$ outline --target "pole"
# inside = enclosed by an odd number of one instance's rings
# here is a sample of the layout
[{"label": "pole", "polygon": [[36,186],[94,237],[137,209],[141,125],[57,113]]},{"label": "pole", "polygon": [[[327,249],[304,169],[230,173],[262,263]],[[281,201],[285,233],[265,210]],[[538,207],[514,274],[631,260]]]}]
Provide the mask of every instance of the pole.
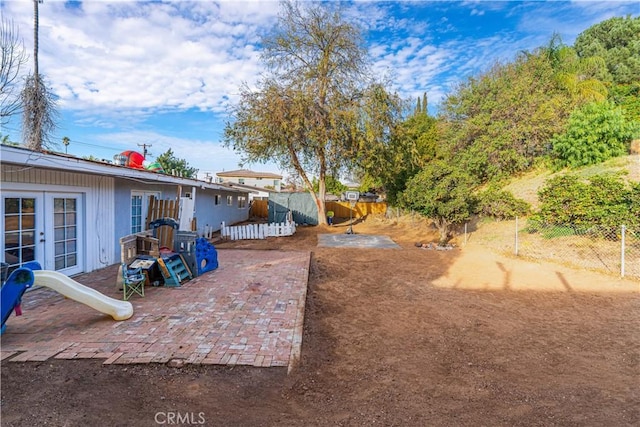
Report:
[{"label": "pole", "polygon": [[518,218],[516,215],[515,222],[515,256],[517,256],[519,255],[518,240]]},{"label": "pole", "polygon": [[153,145],[144,143],[142,144],[138,144],[138,146],[142,146],[143,148],[143,158],[146,159],[147,151],[148,153],[147,147],[153,147],[151,146]]},{"label": "pole", "polygon": [[468,223],[465,222],[464,229],[464,244],[466,247],[467,241],[467,235]]},{"label": "pole", "polygon": [[621,229],[621,277],[624,278],[625,274],[625,242],[626,226],[622,224]]}]

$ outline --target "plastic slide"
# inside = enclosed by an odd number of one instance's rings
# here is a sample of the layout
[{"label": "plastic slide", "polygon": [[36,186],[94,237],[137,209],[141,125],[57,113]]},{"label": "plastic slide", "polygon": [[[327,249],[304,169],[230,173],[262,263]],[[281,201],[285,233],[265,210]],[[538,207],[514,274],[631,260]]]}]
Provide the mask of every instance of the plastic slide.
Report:
[{"label": "plastic slide", "polygon": [[96,310],[109,315],[115,320],[125,320],[130,318],[133,314],[133,307],[130,302],[118,300],[107,296],[93,289],[79,283],[59,272],[47,270],[34,270],[33,273],[35,277],[35,285],[48,287],[69,298],[86,305]]},{"label": "plastic slide", "polygon": [[31,269],[25,268],[19,268],[12,272],[7,281],[2,285],[0,302],[2,315],[0,333],[4,333],[6,323],[11,313],[15,311],[16,315],[21,315],[20,302],[23,295],[27,288],[30,288],[34,282],[34,275]]}]

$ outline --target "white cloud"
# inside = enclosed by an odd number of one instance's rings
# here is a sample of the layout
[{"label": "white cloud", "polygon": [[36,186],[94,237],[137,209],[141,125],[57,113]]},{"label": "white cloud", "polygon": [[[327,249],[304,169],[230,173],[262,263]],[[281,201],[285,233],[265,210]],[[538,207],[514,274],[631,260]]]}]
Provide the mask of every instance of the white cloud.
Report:
[{"label": "white cloud", "polygon": [[[164,135],[156,129],[142,134],[139,128],[152,128],[147,120],[159,113],[172,113],[189,110],[210,112],[215,126],[219,127],[227,107],[237,99],[238,89],[242,83],[254,84],[262,71],[259,44],[261,37],[274,27],[278,10],[277,1],[179,1],[157,2],[99,1],[70,2],[47,0],[40,7],[40,69],[60,99],[59,104],[81,128],[124,129],[119,134],[91,135],[92,140],[113,146],[115,138],[127,150],[146,139],[154,144],[153,150],[159,153],[169,148],[201,170],[216,169],[223,161],[236,165],[240,158],[218,144],[219,130],[210,137],[190,139]],[[486,69],[494,62],[511,60],[517,52],[546,44],[553,31],[560,31],[566,43],[589,26],[615,15],[623,16],[633,10],[634,2],[496,2],[471,1],[467,2],[345,2],[347,15],[369,31],[369,53],[373,61],[373,71],[379,76],[393,76],[393,84],[402,96],[415,99],[427,90],[430,104],[436,104],[459,81]],[[33,3],[29,0],[5,1],[1,3],[2,12],[18,24],[26,46],[32,46]],[[469,19],[495,26],[498,32],[462,36]],[[488,18],[504,16],[518,21],[515,27],[504,29]]]},{"label": "white cloud", "polygon": [[[59,103],[62,108],[92,114],[123,116],[122,112],[142,110],[148,114],[156,109],[195,109],[219,112],[224,110],[228,102],[228,94],[235,92],[243,81],[253,82],[260,73],[259,52],[255,46],[260,34],[275,17],[274,2],[174,2],[170,3],[132,2],[82,2],[71,8],[63,2],[47,2],[40,5],[40,71],[51,81],[52,89],[60,98]],[[32,8],[25,7],[29,2],[13,2],[3,7],[15,18],[25,39],[29,39],[32,22]],[[31,46],[31,40],[24,40]]]}]

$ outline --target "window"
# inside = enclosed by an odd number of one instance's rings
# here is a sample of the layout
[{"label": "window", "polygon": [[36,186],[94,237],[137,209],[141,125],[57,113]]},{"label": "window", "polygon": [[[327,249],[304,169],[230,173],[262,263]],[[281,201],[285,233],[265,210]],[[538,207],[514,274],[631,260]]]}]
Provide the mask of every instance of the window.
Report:
[{"label": "window", "polygon": [[244,183],[245,185],[245,179],[243,178],[239,178],[238,181],[238,183],[243,185]]},{"label": "window", "polygon": [[227,204],[228,206],[232,206],[233,204],[233,196],[229,195],[227,197]]},{"label": "window", "polygon": [[214,203],[215,205],[219,205],[220,203],[220,195],[216,194],[214,197]]},{"label": "window", "polygon": [[278,188],[279,184],[279,180],[274,180],[274,187],[277,188]]},{"label": "window", "polygon": [[16,267],[24,263],[35,260],[36,230],[36,198],[7,197],[4,201],[4,221],[5,261],[12,267]]},{"label": "window", "polygon": [[242,196],[238,196],[238,208],[242,208],[246,207],[246,197]]},{"label": "window", "polygon": [[135,233],[140,232],[146,229],[146,223],[149,206],[149,198],[152,196],[159,200],[160,194],[159,192],[153,192],[135,191],[135,190],[131,192],[131,233]]},{"label": "window", "polygon": [[142,206],[143,196],[140,194],[132,194],[131,201],[131,234],[143,231],[142,230]]},{"label": "window", "polygon": [[71,267],[76,266],[78,257],[77,250],[77,202],[75,198],[54,198],[54,237],[55,259],[55,271]]}]

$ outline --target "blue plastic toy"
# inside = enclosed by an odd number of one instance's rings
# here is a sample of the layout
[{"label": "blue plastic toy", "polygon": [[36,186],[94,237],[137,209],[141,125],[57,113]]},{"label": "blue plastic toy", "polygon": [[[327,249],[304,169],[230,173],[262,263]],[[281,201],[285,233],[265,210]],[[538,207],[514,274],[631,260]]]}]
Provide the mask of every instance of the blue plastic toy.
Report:
[{"label": "blue plastic toy", "polygon": [[201,237],[196,240],[196,259],[197,265],[198,275],[202,275],[206,272],[214,270],[218,268],[217,252],[214,246],[205,238]]},{"label": "blue plastic toy", "polygon": [[5,332],[6,322],[13,311],[17,316],[22,315],[20,305],[22,297],[27,289],[33,286],[35,278],[32,270],[41,270],[40,264],[36,262],[31,262],[26,264],[22,267],[15,270],[10,274],[6,282],[2,284],[0,299],[2,321],[0,330],[0,334]]}]

